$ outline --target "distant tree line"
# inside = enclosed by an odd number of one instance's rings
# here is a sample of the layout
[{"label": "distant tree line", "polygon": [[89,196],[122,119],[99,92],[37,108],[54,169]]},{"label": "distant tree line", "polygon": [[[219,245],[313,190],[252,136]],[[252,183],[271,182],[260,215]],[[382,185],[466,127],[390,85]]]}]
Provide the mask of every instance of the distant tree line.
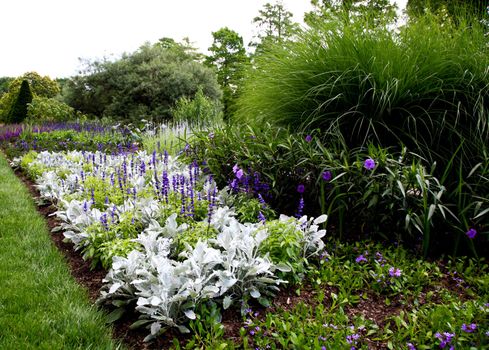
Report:
[{"label": "distant tree line", "polygon": [[[301,28],[293,19],[293,14],[284,7],[282,0],[274,3],[266,3],[251,22],[256,27],[256,34],[247,46],[239,33],[227,27],[222,28],[212,33],[213,41],[207,56],[199,53],[187,38],[181,42],[165,37],[153,44],[146,43],[134,52],[124,54],[118,59],[85,60],[81,71],[74,77],[55,80],[31,72],[17,78],[0,77],[0,121],[11,121],[11,111],[17,100],[23,81],[27,82],[32,93],[32,101],[28,103],[28,118],[35,119],[59,120],[82,116],[105,117],[128,122],[138,121],[143,118],[159,121],[172,119],[172,110],[180,99],[192,100],[200,92],[200,99],[205,98],[223,108],[224,118],[230,118],[236,110],[243,82],[248,70],[254,70],[254,61],[258,56],[266,54],[273,47],[294,39]],[[350,22],[358,21],[371,27],[392,25],[397,19],[396,7],[388,0],[311,0],[313,10],[304,14],[304,23],[312,28],[319,23],[335,19]],[[452,17],[462,4],[466,11],[481,17],[486,16],[489,0],[473,0],[469,1],[455,0],[408,0],[406,11],[411,20],[427,11],[436,12],[444,11]]]}]

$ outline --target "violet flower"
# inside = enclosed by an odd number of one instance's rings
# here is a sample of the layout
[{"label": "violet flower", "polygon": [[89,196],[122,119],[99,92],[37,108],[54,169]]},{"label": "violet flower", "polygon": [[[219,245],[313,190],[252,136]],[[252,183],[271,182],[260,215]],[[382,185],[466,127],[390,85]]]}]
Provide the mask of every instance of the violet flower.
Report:
[{"label": "violet flower", "polygon": [[330,181],[332,177],[332,173],[329,171],[324,171],[322,174],[322,179],[325,181]]},{"label": "violet flower", "polygon": [[369,170],[373,170],[375,168],[376,164],[374,160],[371,158],[369,158],[364,161],[364,165],[365,169]]},{"label": "violet flower", "polygon": [[474,228],[470,228],[466,233],[467,237],[470,239],[476,238],[475,237],[477,233],[477,232]]},{"label": "violet flower", "polygon": [[301,194],[303,194],[305,191],[305,186],[303,184],[299,184],[297,187],[297,192]]}]

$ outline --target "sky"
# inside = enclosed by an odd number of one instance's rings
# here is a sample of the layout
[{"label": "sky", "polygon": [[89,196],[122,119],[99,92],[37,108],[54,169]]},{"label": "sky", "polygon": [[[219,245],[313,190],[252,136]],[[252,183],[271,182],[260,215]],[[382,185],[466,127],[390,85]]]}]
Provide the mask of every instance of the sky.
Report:
[{"label": "sky", "polygon": [[[146,42],[153,43],[164,36],[180,41],[186,36],[203,54],[212,43],[212,32],[226,26],[242,35],[245,43],[249,43],[255,33],[255,27],[251,22],[266,2],[275,3],[274,0],[105,0],[23,0],[9,1],[0,1],[0,12],[2,16],[0,23],[0,77],[6,76],[15,77],[31,71],[54,78],[69,77],[77,74],[78,70],[82,68],[79,58],[91,60],[104,57],[118,58],[123,52],[133,52]],[[311,9],[310,0],[283,0],[284,7],[294,14],[294,21],[302,23],[303,14]],[[407,0],[390,0],[404,7]]]}]

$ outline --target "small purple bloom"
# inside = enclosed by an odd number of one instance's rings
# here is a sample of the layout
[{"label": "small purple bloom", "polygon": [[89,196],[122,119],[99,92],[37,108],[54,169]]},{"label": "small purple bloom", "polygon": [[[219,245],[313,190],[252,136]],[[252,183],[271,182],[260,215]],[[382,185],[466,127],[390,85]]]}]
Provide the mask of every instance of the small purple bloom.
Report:
[{"label": "small purple bloom", "polygon": [[389,269],[389,275],[392,277],[400,277],[401,275],[401,270],[397,268],[392,267],[390,268]]},{"label": "small purple bloom", "polygon": [[236,164],[235,164],[232,169],[234,174],[235,174],[239,171],[237,170],[240,170],[239,166]]},{"label": "small purple bloom", "polygon": [[477,232],[474,228],[469,229],[466,233],[467,237],[471,239],[472,239],[476,236]]},{"label": "small purple bloom", "polygon": [[408,350],[416,350],[416,347],[411,343],[407,343]]},{"label": "small purple bloom", "polygon": [[236,178],[240,179],[242,178],[244,174],[242,169],[240,169],[235,173],[236,177]]},{"label": "small purple bloom", "polygon": [[208,135],[210,139],[213,139],[215,135],[212,131],[211,133],[208,134],[210,135]]},{"label": "small purple bloom", "polygon": [[364,161],[364,167],[368,170],[372,170],[374,169],[376,165],[374,160],[371,158],[369,158]]},{"label": "small purple bloom", "polygon": [[332,173],[329,171],[324,171],[322,174],[322,179],[325,181],[330,181],[332,177]]},{"label": "small purple bloom", "polygon": [[302,194],[303,193],[305,192],[305,186],[303,184],[299,184],[297,188],[297,192]]},{"label": "small purple bloom", "polygon": [[309,143],[310,142],[312,141],[312,136],[311,135],[307,135],[305,138],[305,141]]},{"label": "small purple bloom", "polygon": [[461,330],[467,333],[472,333],[477,329],[477,325],[474,323],[467,325],[465,323],[461,325]]},{"label": "small purple bloom", "polygon": [[360,255],[354,260],[358,263],[362,262],[366,262],[368,260],[362,255]]}]

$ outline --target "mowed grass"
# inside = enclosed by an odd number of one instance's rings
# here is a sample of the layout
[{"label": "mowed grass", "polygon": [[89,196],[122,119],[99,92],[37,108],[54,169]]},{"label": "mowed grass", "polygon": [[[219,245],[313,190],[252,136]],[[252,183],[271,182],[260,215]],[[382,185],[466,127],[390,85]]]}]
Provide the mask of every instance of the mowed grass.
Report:
[{"label": "mowed grass", "polygon": [[27,190],[15,176],[4,157],[0,156],[0,349],[116,349],[121,348],[111,337],[111,331],[105,324],[103,313],[90,303],[87,292],[77,284],[70,274],[69,269],[63,258],[50,239],[47,226],[43,218],[39,215]]}]

